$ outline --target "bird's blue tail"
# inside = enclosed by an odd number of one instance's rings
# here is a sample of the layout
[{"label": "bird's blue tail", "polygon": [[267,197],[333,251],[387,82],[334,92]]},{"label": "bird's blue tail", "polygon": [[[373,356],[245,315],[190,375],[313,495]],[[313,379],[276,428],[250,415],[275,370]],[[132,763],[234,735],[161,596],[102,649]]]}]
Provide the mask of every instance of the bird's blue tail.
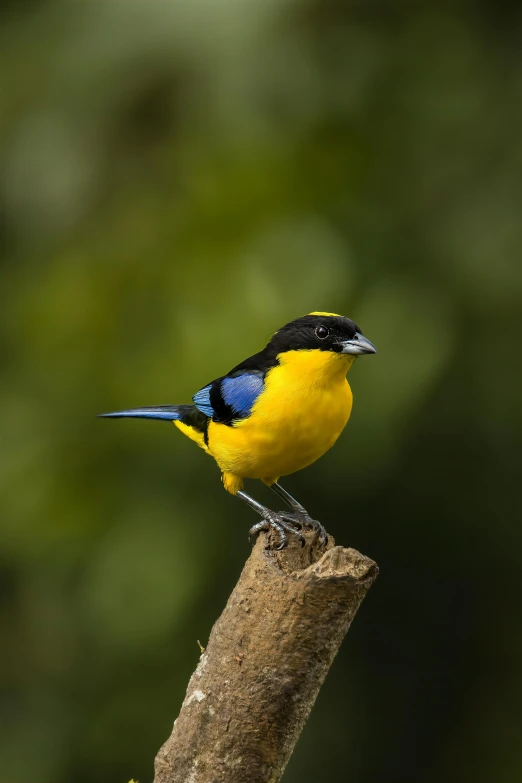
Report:
[{"label": "bird's blue tail", "polygon": [[170,422],[183,419],[189,412],[188,408],[192,410],[195,407],[191,405],[164,405],[162,406],[154,406],[131,409],[109,413],[99,414],[100,417],[115,418],[129,417],[140,418],[165,420]]},{"label": "bird's blue tail", "polygon": [[193,405],[188,404],[174,405],[153,406],[123,410],[98,415],[107,418],[135,418],[156,419],[171,422],[187,436],[208,452],[208,426],[210,418]]}]

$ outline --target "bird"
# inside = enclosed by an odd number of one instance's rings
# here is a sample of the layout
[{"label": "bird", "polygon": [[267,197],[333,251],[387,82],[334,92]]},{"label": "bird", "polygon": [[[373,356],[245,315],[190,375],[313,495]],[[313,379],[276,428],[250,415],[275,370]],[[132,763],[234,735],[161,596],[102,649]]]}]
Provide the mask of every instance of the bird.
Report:
[{"label": "bird", "polygon": [[[283,549],[288,543],[288,534],[295,535],[304,546],[303,527],[313,529],[320,545],[327,545],[327,535],[322,524],[310,516],[303,505],[281,486],[279,479],[311,465],[334,445],[350,418],[353,398],[346,375],[357,357],[376,353],[376,348],[352,319],[335,313],[315,311],[289,322],[275,332],[265,348],[234,367],[226,374],[210,382],[193,395],[192,404],[150,406],[99,414],[103,418],[143,418],[170,422],[214,459],[221,471],[224,488],[250,506],[262,518],[249,529],[252,542],[261,531],[276,530],[274,549]],[[263,505],[244,491],[244,479],[259,479],[276,493],[291,511],[275,511]]]}]

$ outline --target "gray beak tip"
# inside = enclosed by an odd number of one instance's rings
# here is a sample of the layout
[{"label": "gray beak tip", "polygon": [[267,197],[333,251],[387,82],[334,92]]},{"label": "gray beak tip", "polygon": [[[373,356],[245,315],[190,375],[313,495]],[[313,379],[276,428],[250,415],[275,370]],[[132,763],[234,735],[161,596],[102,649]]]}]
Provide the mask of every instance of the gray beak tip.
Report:
[{"label": "gray beak tip", "polygon": [[373,354],[377,353],[377,350],[371,341],[358,332],[357,332],[351,340],[348,340],[342,343],[342,353],[346,354],[357,355]]}]

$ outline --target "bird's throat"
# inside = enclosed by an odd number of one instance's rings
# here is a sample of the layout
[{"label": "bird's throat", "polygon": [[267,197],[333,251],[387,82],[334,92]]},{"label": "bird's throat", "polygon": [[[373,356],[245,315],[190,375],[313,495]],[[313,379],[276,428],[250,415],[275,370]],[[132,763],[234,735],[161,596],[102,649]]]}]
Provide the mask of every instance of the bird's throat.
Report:
[{"label": "bird's throat", "polygon": [[351,367],[356,357],[351,355],[319,350],[297,350],[284,352],[277,356],[280,366],[286,367],[302,379],[314,384],[323,384],[328,385],[344,378]]}]

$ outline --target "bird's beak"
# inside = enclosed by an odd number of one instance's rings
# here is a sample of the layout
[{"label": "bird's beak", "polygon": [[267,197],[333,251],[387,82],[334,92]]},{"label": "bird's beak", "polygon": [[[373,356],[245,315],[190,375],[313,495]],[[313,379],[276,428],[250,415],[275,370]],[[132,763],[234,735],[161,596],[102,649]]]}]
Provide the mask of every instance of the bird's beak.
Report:
[{"label": "bird's beak", "polygon": [[376,348],[368,339],[358,332],[356,332],[353,338],[350,340],[345,341],[340,344],[342,347],[342,353],[355,355],[370,354],[376,353]]}]

